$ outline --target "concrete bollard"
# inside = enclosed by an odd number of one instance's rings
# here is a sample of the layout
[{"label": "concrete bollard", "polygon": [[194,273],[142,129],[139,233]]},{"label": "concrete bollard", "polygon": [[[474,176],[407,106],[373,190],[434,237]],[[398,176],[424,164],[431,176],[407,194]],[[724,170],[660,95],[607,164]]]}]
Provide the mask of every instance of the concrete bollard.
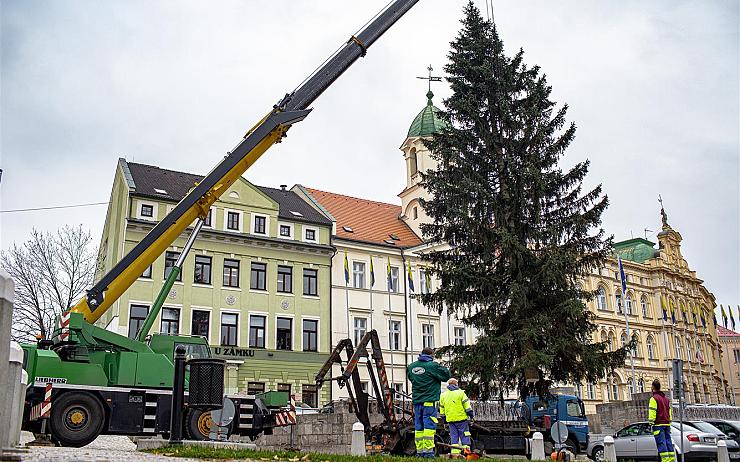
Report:
[{"label": "concrete bollard", "polygon": [[[12,313],[13,309],[14,291],[14,282],[8,273],[0,269],[0,386],[7,390],[6,386],[10,383],[9,378],[9,367],[7,367],[9,356],[10,344],[8,340],[11,336]],[[4,423],[0,427],[0,451],[8,446],[10,430],[9,422],[12,408],[15,407],[16,402],[12,399],[4,399],[0,401],[0,422]]]},{"label": "concrete bollard", "polygon": [[531,460],[545,460],[544,440],[541,432],[535,432],[532,437],[531,444]]},{"label": "concrete bollard", "polygon": [[604,439],[604,462],[617,462],[617,458],[616,449],[614,444],[614,440],[612,436],[606,436]]},{"label": "concrete bollard", "polygon": [[8,380],[6,390],[11,391],[12,398],[8,399],[10,407],[9,417],[8,421],[9,425],[8,440],[3,442],[3,447],[12,448],[18,446],[19,440],[15,438],[20,432],[21,420],[21,415],[18,410],[18,402],[21,396],[25,397],[25,388],[21,389],[22,364],[23,358],[23,351],[18,343],[14,342],[10,342]]},{"label": "concrete bollard", "polygon": [[16,444],[20,446],[20,442],[22,421],[25,402],[26,392],[28,384],[28,375],[25,370],[21,369],[20,389],[21,391],[17,399],[18,399],[16,412],[17,418],[17,423],[14,427],[15,433],[12,437],[11,442],[15,442]]},{"label": "concrete bollard", "polygon": [[717,462],[730,462],[727,446],[726,440],[717,440]]},{"label": "concrete bollard", "polygon": [[351,456],[365,456],[366,452],[364,426],[361,422],[355,422],[352,427],[351,448]]}]

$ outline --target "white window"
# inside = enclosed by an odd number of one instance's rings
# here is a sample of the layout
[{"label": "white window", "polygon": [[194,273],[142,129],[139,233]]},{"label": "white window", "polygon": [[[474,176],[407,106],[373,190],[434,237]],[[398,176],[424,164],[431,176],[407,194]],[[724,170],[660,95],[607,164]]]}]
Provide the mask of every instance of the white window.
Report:
[{"label": "white window", "polygon": [[605,289],[603,287],[599,287],[596,294],[597,306],[598,310],[604,311],[608,310],[607,300],[606,293]]},{"label": "white window", "polygon": [[137,218],[144,220],[157,221],[157,203],[153,202],[139,202],[139,206],[137,212]]},{"label": "white window", "polygon": [[287,223],[279,223],[278,226],[278,237],[286,239],[291,239],[293,236],[293,224]]},{"label": "white window", "polygon": [[391,320],[389,322],[389,345],[391,350],[397,351],[401,350],[401,321]]},{"label": "white window", "polygon": [[422,324],[422,342],[423,348],[434,348],[434,327],[432,324],[428,324],[424,323],[426,324]]},{"label": "white window", "polygon": [[638,392],[640,393],[644,393],[645,391],[644,381],[641,377],[638,381]]},{"label": "white window", "polygon": [[359,262],[355,261],[352,265],[353,272],[352,277],[353,275],[353,288],[365,289],[365,262]]},{"label": "white window", "polygon": [[625,298],[625,308],[628,315],[632,315],[633,314],[632,309],[632,298],[630,293],[628,293]]},{"label": "white window", "polygon": [[641,304],[642,316],[646,318],[649,315],[647,298],[643,295],[641,298]]},{"label": "white window", "polygon": [[676,336],[674,339],[675,349],[675,353],[676,357],[673,359],[683,359],[681,343],[680,337]]},{"label": "white window", "polygon": [[390,271],[390,284],[389,291],[393,293],[399,293],[400,290],[399,285],[399,268],[391,266]]},{"label": "white window", "polygon": [[403,384],[401,383],[392,383],[392,388],[395,393],[403,393]]},{"label": "white window", "polygon": [[141,204],[141,210],[140,214],[142,217],[153,218],[154,207],[150,204]]},{"label": "white window", "polygon": [[269,230],[269,217],[265,215],[252,214],[251,227],[251,233],[259,235],[267,235]]},{"label": "white window", "polygon": [[243,221],[242,216],[243,212],[236,210],[224,209],[223,224],[223,229],[225,230],[237,232],[242,232],[243,228]]},{"label": "white window", "polygon": [[318,231],[316,228],[312,228],[304,226],[303,228],[304,230],[304,241],[309,242],[317,242],[318,240]]},{"label": "white window", "polygon": [[612,378],[609,382],[608,384],[609,398],[610,401],[615,401],[619,400],[619,387],[616,378]]},{"label": "white window", "polygon": [[466,332],[464,327],[460,326],[455,326],[453,330],[454,345],[458,346],[462,346],[466,345]]},{"label": "white window", "polygon": [[646,344],[648,356],[649,359],[655,359],[655,348],[654,341],[652,336],[648,336]]},{"label": "white window", "polygon": [[595,398],[595,386],[593,382],[588,382],[587,385],[587,399],[594,400]]},{"label": "white window", "polygon": [[690,362],[695,358],[692,358],[692,354],[693,350],[691,342],[689,338],[687,336],[686,341],[686,353],[687,351],[686,361]]},{"label": "white window", "polygon": [[358,345],[367,332],[367,318],[355,317],[354,320],[354,341],[355,345]]},{"label": "white window", "polygon": [[622,296],[621,292],[616,292],[615,295],[616,310],[618,314],[623,314]]},{"label": "white window", "polygon": [[208,212],[208,213],[203,222],[203,227],[209,228],[213,228],[213,222],[215,215],[215,211],[213,207],[211,207]]}]

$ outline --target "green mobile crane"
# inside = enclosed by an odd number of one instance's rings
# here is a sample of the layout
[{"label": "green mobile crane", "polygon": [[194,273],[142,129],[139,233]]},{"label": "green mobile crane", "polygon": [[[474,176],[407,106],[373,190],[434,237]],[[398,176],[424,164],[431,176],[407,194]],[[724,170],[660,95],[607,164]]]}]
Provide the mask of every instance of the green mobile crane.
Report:
[{"label": "green mobile crane", "polygon": [[[287,94],[250,130],[233,150],[177,204],[173,210],[109,271],[105,274],[69,312],[62,315],[52,337],[24,347],[24,367],[29,376],[23,424],[24,429],[37,433],[49,434],[57,444],[79,447],[88,444],[101,434],[144,435],[163,434],[169,432],[173,369],[173,353],[176,345],[183,344],[191,357],[210,357],[210,351],[204,338],[148,333],[213,203],[272,145],[281,141],[290,127],[310,115],[310,104],[359,58],[365,55],[368,48],[419,0],[396,0],[391,3],[292,92]],[[187,243],[135,339],[131,339],[93,325],[168,246],[192,226]],[[269,433],[276,424],[275,411],[255,396],[229,396],[238,411],[229,429],[229,433],[255,437],[262,433]],[[185,413],[184,429],[190,438],[206,438],[210,429],[209,410],[193,410]]]}]

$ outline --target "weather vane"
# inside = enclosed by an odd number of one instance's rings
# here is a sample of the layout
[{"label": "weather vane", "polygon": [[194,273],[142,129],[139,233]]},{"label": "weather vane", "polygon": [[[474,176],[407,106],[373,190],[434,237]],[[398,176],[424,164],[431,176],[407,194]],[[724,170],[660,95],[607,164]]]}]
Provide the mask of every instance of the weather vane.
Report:
[{"label": "weather vane", "polygon": [[443,77],[439,76],[432,76],[433,66],[432,68],[431,64],[427,67],[428,73],[428,77],[417,77],[417,79],[428,80],[428,90],[431,91],[431,83],[434,82],[441,82]]}]

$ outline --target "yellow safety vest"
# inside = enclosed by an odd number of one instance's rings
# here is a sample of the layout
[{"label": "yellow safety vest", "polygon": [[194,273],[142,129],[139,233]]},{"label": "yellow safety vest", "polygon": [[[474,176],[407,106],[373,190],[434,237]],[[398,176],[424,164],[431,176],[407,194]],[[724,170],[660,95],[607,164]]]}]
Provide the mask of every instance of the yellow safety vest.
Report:
[{"label": "yellow safety vest", "polygon": [[468,418],[466,411],[470,410],[471,406],[468,398],[462,389],[455,390],[449,390],[443,393],[440,398],[440,414],[449,422],[457,422],[467,420]]}]

